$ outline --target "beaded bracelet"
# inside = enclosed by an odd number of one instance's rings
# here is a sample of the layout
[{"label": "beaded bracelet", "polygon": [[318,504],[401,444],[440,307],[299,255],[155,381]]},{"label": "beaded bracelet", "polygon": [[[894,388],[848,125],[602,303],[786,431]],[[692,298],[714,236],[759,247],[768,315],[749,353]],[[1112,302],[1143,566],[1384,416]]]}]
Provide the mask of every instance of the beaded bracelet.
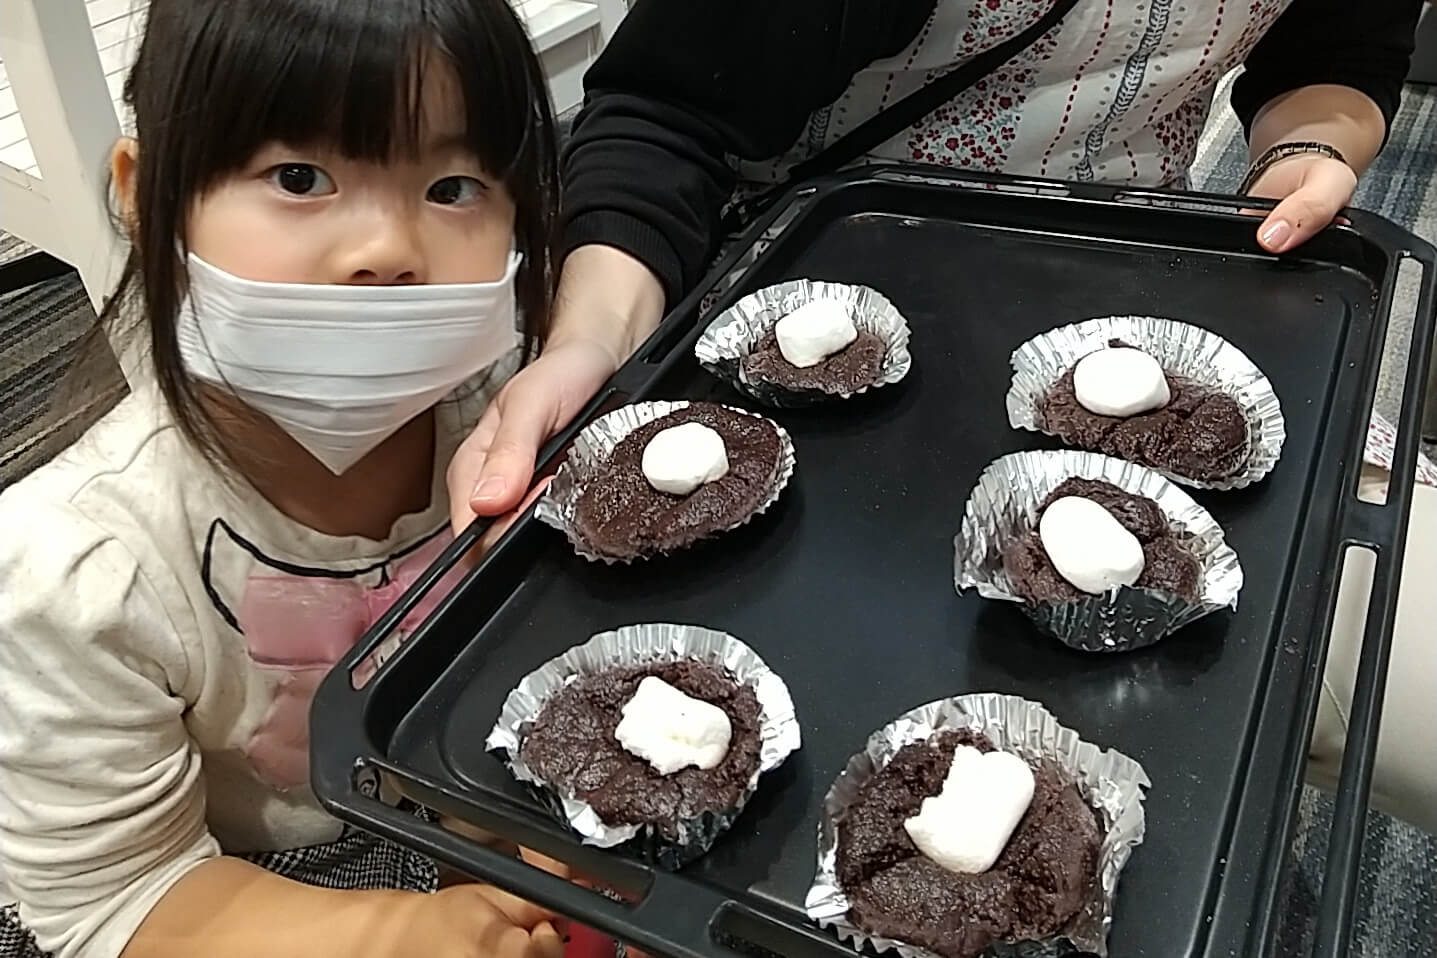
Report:
[{"label": "beaded bracelet", "polygon": [[1306,153],[1315,153],[1346,164],[1346,159],[1340,151],[1330,145],[1315,141],[1282,142],[1269,148],[1251,165],[1238,190],[1238,195],[1246,195],[1257,180],[1278,162],[1289,157]]}]

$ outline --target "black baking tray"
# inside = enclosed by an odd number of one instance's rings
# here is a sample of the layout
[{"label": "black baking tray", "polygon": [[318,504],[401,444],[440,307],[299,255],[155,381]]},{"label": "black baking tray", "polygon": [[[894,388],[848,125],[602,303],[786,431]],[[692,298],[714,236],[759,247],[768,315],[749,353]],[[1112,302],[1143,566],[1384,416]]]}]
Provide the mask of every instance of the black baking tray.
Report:
[{"label": "black baking tray", "polygon": [[[1422,384],[1433,333],[1434,249],[1384,220],[1357,211],[1291,256],[1271,257],[1254,245],[1254,221],[1231,199],[883,168],[841,175],[793,192],[764,218],[547,451],[551,470],[582,421],[642,397],[708,399],[759,408],[703,373],[691,356],[702,294],[722,291],[714,311],[762,285],[799,277],[869,284],[885,293],[911,322],[914,367],[905,381],[844,403],[774,414],[797,444],[796,477],[773,510],[743,528],[684,553],[632,566],[609,567],[578,559],[563,536],[525,515],[364,687],[356,690],[352,670],[476,541],[481,522],[463,535],[321,685],[312,714],[312,779],[319,798],[334,814],[662,955],[842,955],[848,948],[806,922],[802,905],[814,871],[819,806],[828,785],[873,730],[913,706],[950,694],[994,690],[1039,700],[1089,741],[1125,751],[1150,773],[1146,837],[1122,875],[1110,943],[1112,956],[1260,955],[1270,946],[1343,551],[1352,543],[1377,551],[1377,571],[1325,903],[1324,953],[1341,954],[1347,937],[1415,458]],[[1281,462],[1265,481],[1244,491],[1196,494],[1223,526],[1247,573],[1238,611],[1210,616],[1150,649],[1106,656],[1077,653],[1039,635],[1017,608],[953,591],[953,539],[972,483],[993,457],[1054,442],[1006,425],[1009,352],[1033,334],[1086,317],[1156,313],[1220,332],[1265,370],[1282,402],[1288,434]],[[803,749],[765,778],[749,807],[709,855],[675,875],[618,854],[587,848],[549,818],[483,745],[507,692],[530,670],[599,631],[644,621],[679,621],[726,630],[750,643],[789,684],[804,732]],[[1355,499],[1357,472],[1398,270],[1404,259],[1420,265],[1420,295],[1399,431],[1396,475],[1385,506]],[[560,859],[629,893],[635,904],[613,902],[397,809],[379,797],[397,793]]]}]

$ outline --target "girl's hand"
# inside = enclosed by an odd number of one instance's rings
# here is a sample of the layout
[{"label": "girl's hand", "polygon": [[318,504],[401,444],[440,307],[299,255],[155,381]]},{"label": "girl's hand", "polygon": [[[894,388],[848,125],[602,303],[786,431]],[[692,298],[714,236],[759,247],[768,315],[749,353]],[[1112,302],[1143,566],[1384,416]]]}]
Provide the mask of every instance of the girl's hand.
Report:
[{"label": "girl's hand", "polygon": [[406,894],[400,908],[398,935],[389,938],[394,944],[385,946],[387,958],[563,958],[564,943],[553,916],[538,907],[490,886],[471,883],[451,886],[431,895]]},{"label": "girl's hand", "polygon": [[1280,204],[1269,213],[1258,230],[1259,243],[1269,252],[1282,253],[1299,246],[1331,223],[1351,200],[1357,184],[1357,175],[1347,163],[1315,153],[1293,155],[1277,162],[1260,177],[1249,191],[1249,195],[1281,200]]},{"label": "girl's hand", "polygon": [[579,339],[552,345],[506,384],[486,410],[474,432],[458,448],[445,474],[450,498],[452,526],[456,536],[478,516],[508,515],[490,530],[488,542],[492,542],[527,503],[524,496],[529,492],[539,448],[577,415],[620,364],[613,352],[600,343]]}]

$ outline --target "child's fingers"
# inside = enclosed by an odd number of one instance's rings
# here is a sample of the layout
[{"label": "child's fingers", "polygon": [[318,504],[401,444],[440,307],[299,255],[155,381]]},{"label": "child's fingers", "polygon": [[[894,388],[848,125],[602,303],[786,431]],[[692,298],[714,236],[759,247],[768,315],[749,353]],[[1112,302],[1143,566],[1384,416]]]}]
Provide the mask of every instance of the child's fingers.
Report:
[{"label": "child's fingers", "polygon": [[496,908],[515,925],[527,931],[534,929],[541,923],[559,921],[554,914],[538,906],[492,886],[484,885],[474,885],[475,892]]},{"label": "child's fingers", "polygon": [[538,958],[563,958],[565,947],[564,939],[553,925],[548,922],[542,922],[531,931],[532,952]]},{"label": "child's fingers", "polygon": [[[535,942],[528,931],[499,920],[491,922],[482,930],[474,944],[476,950],[472,953],[475,957],[492,958],[551,958],[548,954],[539,950]],[[466,949],[466,955],[471,953]]]}]

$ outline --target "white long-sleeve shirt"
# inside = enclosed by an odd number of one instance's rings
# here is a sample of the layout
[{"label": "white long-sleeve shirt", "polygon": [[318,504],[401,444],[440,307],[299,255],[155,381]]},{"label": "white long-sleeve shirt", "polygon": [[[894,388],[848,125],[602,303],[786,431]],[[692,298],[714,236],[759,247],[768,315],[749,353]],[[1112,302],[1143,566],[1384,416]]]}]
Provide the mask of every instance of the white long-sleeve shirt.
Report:
[{"label": "white long-sleeve shirt", "polygon": [[444,466],[507,371],[496,369],[484,388],[436,406],[435,480],[428,509],[399,518],[384,541],[321,535],[286,518],[242,480],[225,481],[184,440],[152,386],[141,386],[61,457],[0,494],[0,903],[19,901],[21,919],[56,958],[115,958],[164,893],[192,867],[216,855],[295,848],[334,840],[341,826],[320,809],[307,784],[307,713],[317,682],[402,587],[401,567],[421,565],[448,536]]}]

